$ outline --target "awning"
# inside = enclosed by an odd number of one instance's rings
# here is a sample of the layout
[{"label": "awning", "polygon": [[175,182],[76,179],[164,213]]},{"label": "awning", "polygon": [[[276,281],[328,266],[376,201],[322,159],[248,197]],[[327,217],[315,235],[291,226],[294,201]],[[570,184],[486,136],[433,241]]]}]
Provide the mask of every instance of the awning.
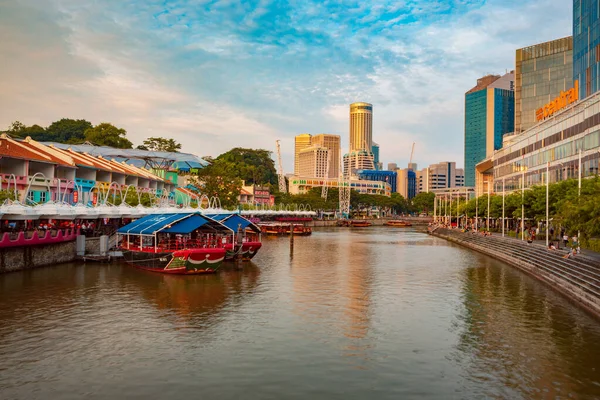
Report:
[{"label": "awning", "polygon": [[261,232],[260,228],[250,221],[244,218],[237,214],[212,214],[206,216],[218,221],[236,233],[239,225],[243,229],[249,228],[253,231],[257,233]]},{"label": "awning", "polygon": [[207,219],[199,215],[192,215],[192,216],[174,224],[170,227],[160,231],[164,233],[187,234],[210,222]]},{"label": "awning", "polygon": [[195,214],[196,213],[175,213],[171,214],[158,214],[148,215],[130,223],[120,228],[117,232],[123,234],[135,234],[152,235],[170,226],[175,223],[183,220]]}]

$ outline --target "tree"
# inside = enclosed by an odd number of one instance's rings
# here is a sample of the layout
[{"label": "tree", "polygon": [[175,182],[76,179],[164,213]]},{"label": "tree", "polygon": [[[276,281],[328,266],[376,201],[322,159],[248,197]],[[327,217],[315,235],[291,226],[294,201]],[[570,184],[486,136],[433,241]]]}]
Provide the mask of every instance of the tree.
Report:
[{"label": "tree", "polygon": [[19,121],[14,121],[10,126],[7,132],[11,137],[16,138],[25,138],[29,136],[35,139],[35,138],[39,137],[45,133],[45,128],[35,124],[29,127],[23,124]]},{"label": "tree", "polygon": [[421,192],[415,196],[412,200],[412,204],[414,208],[417,212],[423,212],[427,213],[433,210],[434,204],[435,194],[431,192]]},{"label": "tree", "polygon": [[41,134],[37,137],[31,137],[34,139],[40,141],[52,141],[62,143],[71,143],[76,144],[85,142],[85,131],[93,127],[90,121],[84,120],[76,120],[64,118],[54,122]]},{"label": "tree", "polygon": [[99,146],[107,146],[124,149],[131,149],[133,146],[132,142],[126,138],[126,129],[118,128],[109,123],[101,123],[95,127],[87,129],[84,134],[85,140]]},{"label": "tree", "polygon": [[234,171],[235,176],[246,182],[246,184],[258,184],[262,185],[268,183],[277,184],[277,175],[273,159],[271,157],[271,152],[263,149],[256,149],[235,148],[218,156],[211,165],[219,166],[219,168],[229,169]]},{"label": "tree", "polygon": [[160,137],[151,137],[143,141],[142,145],[137,146],[137,149],[149,151],[174,152],[180,152],[182,145],[173,139],[168,139]]}]

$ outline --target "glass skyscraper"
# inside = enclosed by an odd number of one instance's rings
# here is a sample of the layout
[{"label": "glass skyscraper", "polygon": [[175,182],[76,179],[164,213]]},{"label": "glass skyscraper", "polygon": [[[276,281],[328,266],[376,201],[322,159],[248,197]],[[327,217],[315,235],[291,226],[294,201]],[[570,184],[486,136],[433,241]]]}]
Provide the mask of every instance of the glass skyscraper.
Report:
[{"label": "glass skyscraper", "polygon": [[574,0],[573,5],[573,80],[579,82],[579,98],[582,99],[600,90],[600,25],[599,16],[600,0]]},{"label": "glass skyscraper", "polygon": [[497,75],[489,75],[479,79],[476,86],[466,93],[465,98],[465,186],[475,187],[475,168],[476,164],[493,154],[494,150],[502,148],[502,137],[507,133],[514,132],[514,117],[515,113],[514,98],[514,72],[510,72],[501,77]]}]

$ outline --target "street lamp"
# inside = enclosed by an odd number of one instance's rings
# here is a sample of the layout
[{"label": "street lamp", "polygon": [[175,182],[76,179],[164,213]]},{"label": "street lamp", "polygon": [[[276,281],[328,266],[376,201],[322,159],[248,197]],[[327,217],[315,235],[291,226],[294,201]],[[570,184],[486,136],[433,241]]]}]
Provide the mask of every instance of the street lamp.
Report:
[{"label": "street lamp", "polygon": [[476,205],[475,222],[475,231],[477,231],[478,227],[478,195],[477,191],[475,191],[476,201]]},{"label": "street lamp", "polygon": [[490,229],[490,182],[488,179],[487,183],[487,187],[488,191],[487,196],[487,230],[489,233]]},{"label": "street lamp", "polygon": [[502,237],[506,236],[505,235],[505,178],[503,178],[503,182],[502,201]]},{"label": "street lamp", "polygon": [[457,228],[460,228],[460,219],[459,214],[460,196],[460,192],[457,192]]},{"label": "street lamp", "polygon": [[549,161],[547,162],[546,175],[546,247],[548,247],[549,243],[549,236],[548,238],[549,232],[549,165]]},{"label": "street lamp", "polygon": [[525,238],[524,231],[524,193],[525,173],[526,168],[523,164],[521,167],[522,171],[522,178],[521,182],[522,190],[522,208],[521,229],[521,233],[522,241],[524,241],[524,236]]}]

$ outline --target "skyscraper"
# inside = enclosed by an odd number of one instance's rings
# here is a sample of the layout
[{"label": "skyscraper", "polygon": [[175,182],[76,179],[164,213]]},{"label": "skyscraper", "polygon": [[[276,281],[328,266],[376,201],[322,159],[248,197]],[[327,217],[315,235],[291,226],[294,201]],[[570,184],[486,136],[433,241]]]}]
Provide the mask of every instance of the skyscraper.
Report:
[{"label": "skyscraper", "polygon": [[[295,137],[294,176],[315,177],[318,175],[310,176],[311,171],[320,171],[324,165],[326,171],[326,160],[323,165],[323,152],[311,153],[313,155],[303,154],[304,150],[310,149],[314,150],[320,148],[326,150],[327,158],[330,161],[328,178],[338,178],[340,173],[340,157],[341,139],[339,135],[324,134],[320,134],[313,136],[309,134],[300,134]],[[309,165],[309,160],[313,160],[313,165]],[[326,177],[322,173],[319,177]]]},{"label": "skyscraper", "polygon": [[299,169],[298,174],[294,174],[299,177],[314,178],[326,178],[327,164],[329,154],[329,150],[326,148],[318,146],[311,146],[301,150],[298,156],[298,165]]},{"label": "skyscraper", "polygon": [[361,102],[357,102],[350,105],[350,152],[365,150],[371,153],[373,144],[372,139],[372,104]]},{"label": "skyscraper", "polygon": [[299,172],[299,155],[302,150],[311,146],[311,134],[301,134],[296,136],[295,137],[295,141],[294,164],[294,175],[298,176]]},{"label": "skyscraper", "polygon": [[573,37],[566,37],[561,39],[550,41],[516,50],[515,89],[515,133],[521,133],[539,122],[535,112],[560,95],[562,91],[566,91],[572,87],[573,83]]},{"label": "skyscraper", "polygon": [[599,4],[598,0],[573,0],[573,80],[579,82],[579,98],[582,99],[600,90],[600,25]]},{"label": "skyscraper", "polygon": [[477,85],[465,94],[465,179],[465,186],[475,186],[475,165],[502,147],[502,138],[504,134],[514,131],[514,70],[501,77],[497,75],[488,75],[477,80]]}]

